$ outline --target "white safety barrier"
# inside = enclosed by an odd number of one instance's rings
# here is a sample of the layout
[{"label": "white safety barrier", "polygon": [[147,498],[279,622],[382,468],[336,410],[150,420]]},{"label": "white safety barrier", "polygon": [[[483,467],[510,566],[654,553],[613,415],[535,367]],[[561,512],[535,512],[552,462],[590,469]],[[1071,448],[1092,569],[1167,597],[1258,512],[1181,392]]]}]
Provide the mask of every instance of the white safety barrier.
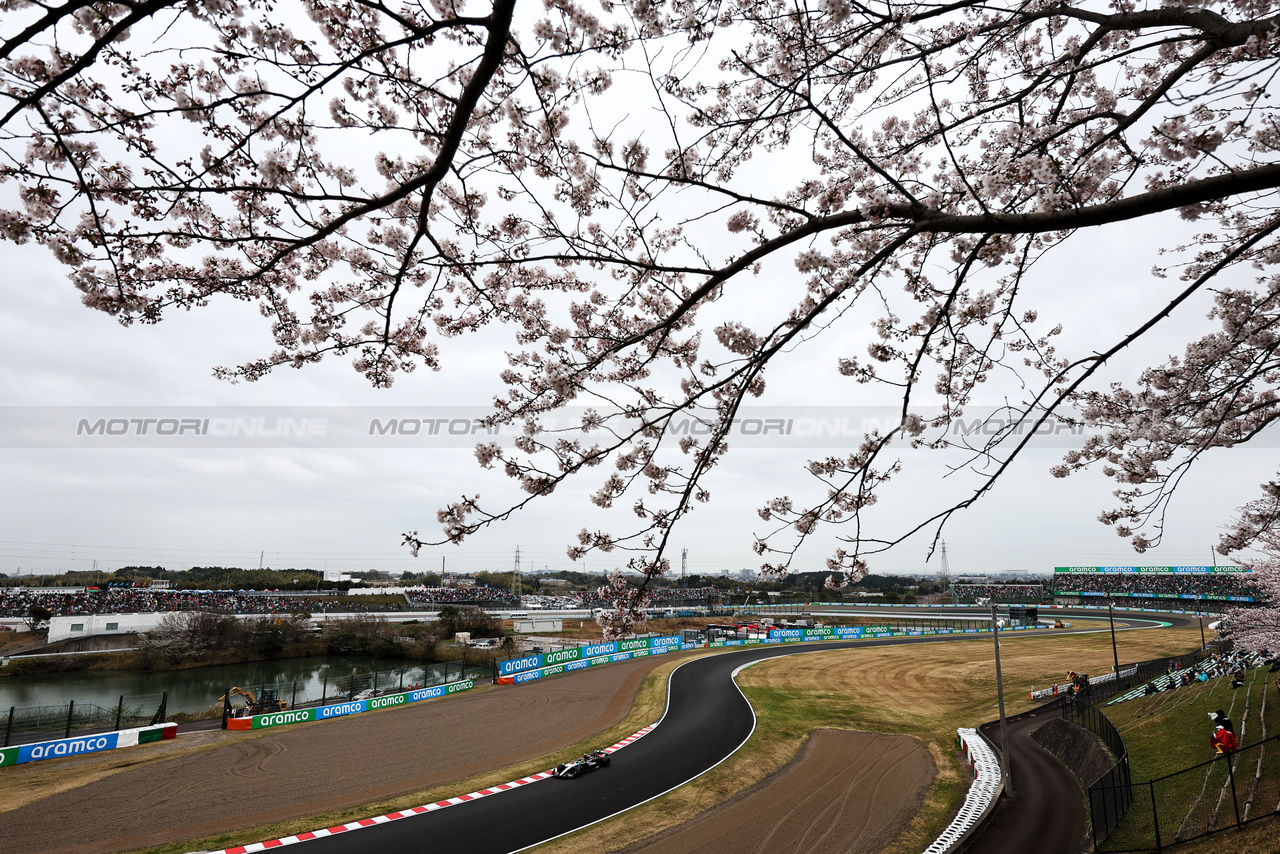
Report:
[{"label": "white safety barrier", "polygon": [[[1063,683],[1054,685],[1048,688],[1029,692],[1029,700],[1045,699],[1066,692],[1072,683]],[[1116,673],[1108,672],[1097,676],[1090,677],[1089,684],[1094,685],[1116,680]],[[1132,665],[1120,671],[1120,677],[1129,677],[1137,673],[1137,665]]]},{"label": "white safety barrier", "polygon": [[958,728],[957,733],[975,774],[975,778],[957,815],[943,832],[922,854],[941,854],[951,850],[966,838],[988,812],[998,797],[1003,787],[1003,782],[998,761],[994,753],[974,728]]}]

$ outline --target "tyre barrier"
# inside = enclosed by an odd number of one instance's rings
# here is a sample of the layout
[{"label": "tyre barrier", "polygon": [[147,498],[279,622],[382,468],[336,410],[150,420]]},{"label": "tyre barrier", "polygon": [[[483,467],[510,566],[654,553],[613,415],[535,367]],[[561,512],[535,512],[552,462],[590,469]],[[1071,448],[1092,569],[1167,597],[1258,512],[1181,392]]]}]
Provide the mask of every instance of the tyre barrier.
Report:
[{"label": "tyre barrier", "polygon": [[988,815],[1002,792],[1004,783],[995,753],[975,728],[958,728],[957,736],[974,775],[974,780],[957,815],[939,837],[925,850],[922,854],[943,854],[963,844]]},{"label": "tyre barrier", "polygon": [[468,679],[459,682],[384,695],[367,699],[342,702],[314,708],[288,710],[239,718],[229,718],[226,725],[228,730],[254,730],[339,717],[375,710],[395,707],[469,690],[475,686],[475,680]]},{"label": "tyre barrier", "polygon": [[48,759],[63,758],[172,739],[177,735],[177,723],[162,724],[103,733],[27,744],[0,749],[0,767],[21,764]]}]

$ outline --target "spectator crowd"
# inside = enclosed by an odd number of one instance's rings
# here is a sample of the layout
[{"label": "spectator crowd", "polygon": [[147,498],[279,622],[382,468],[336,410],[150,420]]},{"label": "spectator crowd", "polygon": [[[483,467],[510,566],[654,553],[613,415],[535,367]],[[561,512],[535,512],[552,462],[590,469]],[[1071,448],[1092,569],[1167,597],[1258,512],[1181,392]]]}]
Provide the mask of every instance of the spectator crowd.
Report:
[{"label": "spectator crowd", "polygon": [[957,595],[960,599],[981,598],[989,598],[1002,602],[1010,601],[1032,603],[1040,603],[1046,599],[1044,586],[1040,584],[955,584],[954,588]]},{"label": "spectator crowd", "polygon": [[[714,606],[720,602],[723,593],[713,585],[694,588],[652,588],[648,607],[671,607],[677,604],[687,604],[705,606],[709,605]],[[597,590],[579,594],[581,607],[594,608],[608,608],[614,605],[614,597],[610,595],[601,595]]]},{"label": "spectator crowd", "polygon": [[503,588],[485,587],[424,587],[405,593],[411,608],[430,608],[441,605],[474,605],[482,607],[519,607],[519,601],[513,592]]},{"label": "spectator crowd", "polygon": [[0,598],[0,617],[23,617],[28,615],[32,605],[40,605],[56,616],[165,612],[178,611],[204,611],[234,614],[263,614],[378,612],[406,610],[406,606],[398,603],[387,604],[353,603],[347,600],[336,601],[331,597],[321,596],[315,597],[240,591],[151,590],[144,588],[112,588],[105,590],[80,590],[64,593],[32,592],[22,588],[9,588]]},{"label": "spectator crowd", "polygon": [[1253,596],[1253,591],[1244,581],[1247,575],[1234,573],[1060,573],[1055,575],[1053,587],[1056,595],[1068,595],[1076,593],[1133,594],[1176,597],[1180,594],[1189,594],[1219,596]]},{"label": "spectator crowd", "polygon": [[965,600],[986,597],[1002,602],[1023,602],[1028,603],[1051,602],[1054,596],[1090,595],[1090,601],[1099,604],[1109,601],[1105,593],[1113,596],[1117,604],[1133,604],[1123,602],[1140,594],[1140,598],[1177,598],[1183,594],[1216,597],[1232,597],[1255,596],[1256,592],[1247,584],[1248,575],[1229,573],[1057,573],[1049,584],[954,584],[954,590],[959,598]]}]

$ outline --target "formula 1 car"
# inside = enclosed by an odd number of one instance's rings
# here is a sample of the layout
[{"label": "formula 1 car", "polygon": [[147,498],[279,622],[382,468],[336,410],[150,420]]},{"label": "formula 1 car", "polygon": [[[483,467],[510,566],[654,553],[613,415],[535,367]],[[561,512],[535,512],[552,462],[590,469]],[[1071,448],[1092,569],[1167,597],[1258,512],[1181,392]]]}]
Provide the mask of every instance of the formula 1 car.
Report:
[{"label": "formula 1 car", "polygon": [[584,774],[602,767],[610,766],[611,757],[601,749],[584,754],[582,758],[558,765],[553,772],[553,777],[568,779],[579,777]]}]

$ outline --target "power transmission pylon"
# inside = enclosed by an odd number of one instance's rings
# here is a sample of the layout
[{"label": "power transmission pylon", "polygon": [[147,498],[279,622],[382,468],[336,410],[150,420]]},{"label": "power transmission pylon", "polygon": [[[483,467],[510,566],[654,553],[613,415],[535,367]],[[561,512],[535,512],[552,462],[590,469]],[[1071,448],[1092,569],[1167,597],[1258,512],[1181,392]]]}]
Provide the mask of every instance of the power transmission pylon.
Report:
[{"label": "power transmission pylon", "polygon": [[688,552],[687,548],[683,548],[682,551],[681,577],[680,584],[682,591],[685,587],[685,577],[687,565],[687,558]]},{"label": "power transmission pylon", "polygon": [[513,592],[516,599],[517,607],[522,606],[522,595],[520,569],[520,551],[518,545],[515,554],[515,559],[513,575]]},{"label": "power transmission pylon", "polygon": [[937,576],[940,587],[944,592],[951,587],[949,568],[949,563],[946,548],[945,540],[940,540],[940,560],[941,566]]}]

